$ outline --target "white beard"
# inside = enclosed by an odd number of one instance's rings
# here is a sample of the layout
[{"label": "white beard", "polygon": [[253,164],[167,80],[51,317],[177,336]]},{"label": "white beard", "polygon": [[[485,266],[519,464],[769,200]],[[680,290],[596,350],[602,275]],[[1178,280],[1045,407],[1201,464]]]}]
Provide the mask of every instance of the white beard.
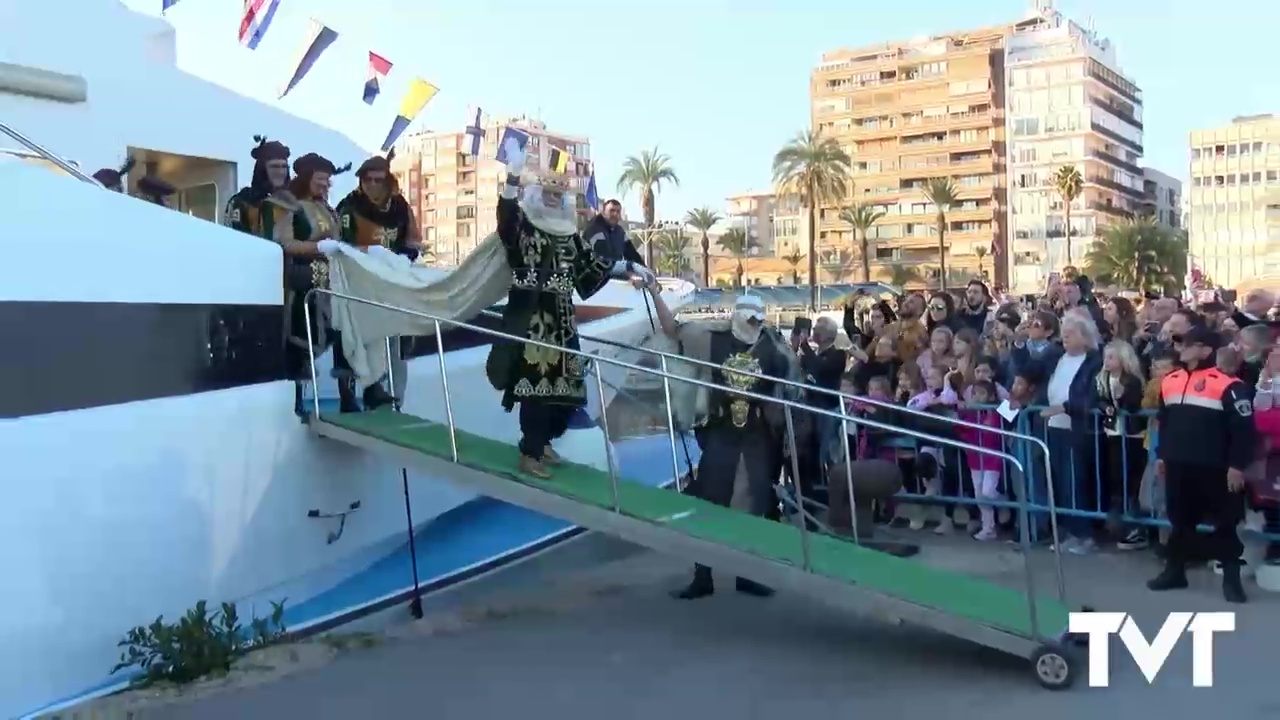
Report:
[{"label": "white beard", "polygon": [[732,317],[730,323],[730,330],[734,337],[743,342],[753,346],[759,339],[762,329],[762,325],[753,325],[748,322],[748,316],[736,313]]},{"label": "white beard", "polygon": [[521,203],[521,207],[526,217],[533,226],[539,230],[550,235],[562,237],[570,236],[578,232],[576,218],[572,212],[564,209],[553,209],[540,202]]}]

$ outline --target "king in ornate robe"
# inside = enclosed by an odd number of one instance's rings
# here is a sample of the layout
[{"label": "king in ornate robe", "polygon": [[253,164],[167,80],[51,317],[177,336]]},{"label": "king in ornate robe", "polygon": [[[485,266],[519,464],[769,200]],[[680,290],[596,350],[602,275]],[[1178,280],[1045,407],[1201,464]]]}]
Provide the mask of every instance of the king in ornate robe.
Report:
[{"label": "king in ornate robe", "polygon": [[[513,279],[503,317],[502,332],[557,347],[580,350],[573,293],[585,298],[593,296],[608,280],[615,264],[595,253],[578,232],[567,178],[546,177],[525,187],[522,201],[516,201],[519,179],[509,177],[497,206],[497,232],[504,246]],[[583,357],[540,345],[497,342],[491,350],[487,371],[495,388],[502,392],[503,407],[510,412],[516,403],[520,403],[520,470],[537,477],[550,477],[546,467],[560,462],[550,443],[566,432],[571,414],[587,403],[586,366]]]}]

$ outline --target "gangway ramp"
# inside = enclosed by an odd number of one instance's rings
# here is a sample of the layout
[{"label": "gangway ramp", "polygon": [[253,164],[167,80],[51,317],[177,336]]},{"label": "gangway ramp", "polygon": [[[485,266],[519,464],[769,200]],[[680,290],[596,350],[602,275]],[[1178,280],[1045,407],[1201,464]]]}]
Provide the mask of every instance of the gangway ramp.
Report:
[{"label": "gangway ramp", "polygon": [[[1034,619],[1027,594],[992,582],[882,553],[835,536],[807,533],[798,526],[751,516],[670,490],[653,488],[613,478],[607,471],[567,462],[555,469],[553,479],[542,480],[517,473],[518,450],[513,446],[462,431],[414,416],[387,409],[367,413],[323,414],[309,422],[313,433],[391,458],[399,464],[448,480],[501,501],[539,512],[658,551],[854,610],[891,616],[1029,659],[1038,680],[1049,688],[1067,687],[1075,677],[1071,653],[1063,644],[1070,609],[1058,599],[1036,596]],[[1062,634],[1040,636],[1042,627]]]}]

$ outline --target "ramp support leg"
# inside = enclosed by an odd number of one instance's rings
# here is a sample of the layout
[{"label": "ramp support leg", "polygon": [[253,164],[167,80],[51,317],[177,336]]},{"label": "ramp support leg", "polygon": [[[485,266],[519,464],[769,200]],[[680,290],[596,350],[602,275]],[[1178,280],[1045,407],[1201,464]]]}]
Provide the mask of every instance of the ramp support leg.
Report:
[{"label": "ramp support leg", "polygon": [[405,504],[407,524],[407,533],[413,585],[412,598],[409,605],[410,614],[415,619],[421,619],[423,615],[417,559],[413,517],[407,477],[407,468],[401,468],[402,480],[402,486]]}]

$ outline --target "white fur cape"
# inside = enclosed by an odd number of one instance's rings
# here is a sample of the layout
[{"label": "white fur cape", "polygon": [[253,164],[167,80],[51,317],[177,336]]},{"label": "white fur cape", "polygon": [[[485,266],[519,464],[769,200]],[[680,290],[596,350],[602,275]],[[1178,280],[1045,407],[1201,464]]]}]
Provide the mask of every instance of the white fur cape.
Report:
[{"label": "white fur cape", "polygon": [[[387,253],[371,255],[344,243],[330,259],[330,287],[336,292],[449,320],[467,321],[506,297],[512,278],[504,246],[495,232],[481,242],[456,270],[442,277],[440,271],[411,265],[406,258]],[[358,388],[362,390],[380,380],[387,373],[386,338],[397,336],[429,336],[435,334],[435,323],[430,319],[334,297],[332,301],[333,326],[342,334],[344,353],[356,376]]]}]

